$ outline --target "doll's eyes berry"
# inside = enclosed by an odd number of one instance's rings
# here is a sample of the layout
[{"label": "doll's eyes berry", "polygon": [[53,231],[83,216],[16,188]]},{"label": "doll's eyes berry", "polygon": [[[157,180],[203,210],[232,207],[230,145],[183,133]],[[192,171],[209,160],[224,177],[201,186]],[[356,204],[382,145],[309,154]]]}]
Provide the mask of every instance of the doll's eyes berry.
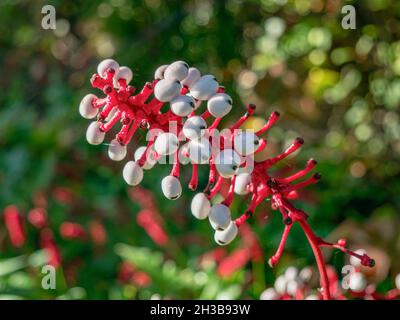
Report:
[{"label": "doll's eyes berry", "polygon": [[[120,161],[127,159],[122,171],[123,178],[128,185],[136,186],[145,178],[143,172],[151,170],[156,163],[168,163],[167,159],[173,159],[170,173],[161,180],[161,190],[165,197],[171,200],[177,200],[182,194],[181,175],[183,165],[191,165],[192,172],[188,187],[194,191],[198,186],[201,166],[206,167],[209,176],[207,187],[193,197],[190,207],[191,215],[200,220],[208,220],[214,232],[214,241],[220,245],[227,245],[236,238],[240,227],[257,213],[258,206],[267,199],[272,209],[281,215],[285,230],[282,236],[281,247],[285,243],[292,225],[298,222],[307,236],[316,256],[322,279],[327,279],[327,273],[320,249],[322,245],[341,250],[351,255],[353,265],[374,266],[374,260],[364,253],[356,253],[345,248],[345,240],[332,244],[319,240],[308,224],[308,215],[293,205],[290,201],[299,197],[299,190],[316,183],[321,177],[320,173],[310,174],[317,163],[311,158],[304,168],[288,176],[280,177],[274,169],[276,165],[300,149],[304,143],[303,138],[297,138],[282,152],[256,162],[256,153],[263,151],[268,145],[264,135],[279,120],[279,112],[273,111],[259,131],[243,129],[257,108],[254,104],[247,104],[245,114],[234,122],[224,129],[219,126],[221,119],[229,114],[233,108],[233,100],[219,84],[214,75],[202,75],[198,69],[191,67],[184,61],[177,61],[158,67],[154,74],[154,81],[146,83],[140,92],[128,84],[134,76],[130,68],[118,64],[115,60],[107,59],[98,64],[97,73],[91,80],[92,85],[106,95],[101,97],[91,94],[84,96],[79,106],[79,113],[86,119],[98,118],[91,122],[86,132],[87,141],[94,146],[104,143],[106,134],[119,126],[119,130],[108,144],[108,155],[111,160]],[[265,297],[275,297],[285,292],[294,293],[301,287],[297,280],[300,276],[293,270],[288,270],[286,276],[277,278],[274,291],[265,292]],[[150,137],[146,144],[136,149],[131,156],[127,149],[137,129],[146,130]],[[230,211],[235,195],[241,196],[248,195],[247,205],[242,214]],[[361,275],[353,275],[350,286],[356,291],[365,289],[365,282]],[[280,248],[268,261],[273,267],[279,260],[284,248]],[[329,288],[323,280],[322,298],[329,299]],[[217,200],[223,193],[226,198]],[[221,193],[224,184],[228,188]]]}]

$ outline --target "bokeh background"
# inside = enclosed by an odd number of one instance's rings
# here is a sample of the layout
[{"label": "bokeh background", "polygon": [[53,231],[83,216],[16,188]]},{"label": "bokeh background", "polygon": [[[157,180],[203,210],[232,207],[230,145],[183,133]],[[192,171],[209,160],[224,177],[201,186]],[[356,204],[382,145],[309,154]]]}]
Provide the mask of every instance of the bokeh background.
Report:
[{"label": "bokeh background", "polygon": [[[382,292],[394,287],[393,278],[400,270],[399,204],[400,112],[400,2],[385,0],[273,0],[251,1],[240,0],[218,1],[206,0],[186,1],[136,0],[51,1],[1,0],[0,8],[0,298],[65,299],[145,299],[153,298],[256,299],[290,265],[299,267],[314,266],[313,255],[300,228],[294,228],[281,261],[275,269],[268,268],[267,261],[278,245],[283,228],[280,217],[272,214],[267,201],[238,239],[227,247],[217,248],[209,224],[194,219],[189,211],[192,192],[186,189],[178,201],[166,201],[161,192],[160,181],[169,171],[169,166],[157,166],[147,173],[140,187],[130,189],[122,179],[122,164],[107,159],[107,145],[91,146],[85,140],[85,130],[89,123],[79,116],[78,105],[84,95],[92,91],[89,80],[100,60],[111,57],[133,69],[133,85],[139,87],[153,78],[153,72],[159,65],[183,59],[206,73],[213,73],[234,98],[234,109],[224,123],[231,123],[244,112],[246,103],[257,103],[256,116],[249,122],[252,128],[260,126],[269,112],[279,109],[282,118],[269,135],[269,154],[276,154],[296,136],[302,136],[306,142],[300,154],[287,160],[280,169],[286,172],[303,166],[310,157],[317,159],[323,180],[302,193],[297,205],[309,213],[311,225],[317,233],[333,241],[346,236],[351,248],[366,248],[378,264],[367,276]],[[43,290],[41,267],[49,258],[42,248],[46,248],[57,266],[57,289]],[[47,4],[55,5],[57,15],[57,30],[43,30],[41,8]],[[354,4],[357,13],[356,30],[343,30],[341,9],[344,4]],[[12,239],[3,213],[16,211],[25,233]],[[342,253],[327,251],[327,259],[339,274],[347,259]],[[238,215],[244,210],[247,199],[235,199],[233,212]],[[136,147],[144,144],[144,136],[137,135],[130,150],[130,157]],[[183,177],[188,182],[191,174],[188,166]],[[208,170],[202,169],[204,184]]]}]

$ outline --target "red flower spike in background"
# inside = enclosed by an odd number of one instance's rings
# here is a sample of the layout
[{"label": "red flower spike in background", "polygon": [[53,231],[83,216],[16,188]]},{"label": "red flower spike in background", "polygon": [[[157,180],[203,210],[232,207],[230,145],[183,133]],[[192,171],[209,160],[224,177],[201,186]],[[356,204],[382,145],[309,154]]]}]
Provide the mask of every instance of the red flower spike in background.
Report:
[{"label": "red flower spike in background", "polygon": [[12,205],[10,205],[4,209],[4,216],[5,224],[7,228],[11,242],[14,247],[22,247],[24,244],[26,239],[23,225],[22,218],[17,207]]},{"label": "red flower spike in background", "polygon": [[[260,162],[255,162],[253,156],[267,147],[267,140],[261,137],[279,120],[279,113],[275,111],[271,113],[265,125],[256,132],[238,129],[254,114],[256,106],[250,103],[246,108],[246,113],[230,127],[218,132],[217,128],[222,118],[230,112],[233,104],[231,98],[212,75],[201,75],[197,68],[190,68],[183,60],[159,67],[156,71],[154,81],[146,83],[141,91],[137,93],[135,88],[128,85],[134,75],[128,67],[120,67],[116,61],[107,58],[98,65],[98,72],[91,77],[92,86],[102,91],[106,97],[99,98],[92,94],[85,95],[78,109],[82,116],[89,119],[97,116],[97,120],[90,124],[86,133],[86,137],[89,143],[96,145],[103,143],[106,133],[120,122],[121,128],[109,145],[108,153],[111,160],[122,161],[127,156],[127,147],[136,130],[149,130],[148,144],[136,150],[134,160],[127,162],[123,170],[123,178],[130,185],[138,185],[143,178],[144,171],[152,168],[157,161],[164,162],[167,157],[174,159],[170,175],[163,179],[161,185],[164,195],[172,201],[180,197],[182,190],[180,179],[180,164],[188,164],[192,165],[192,176],[189,183],[189,189],[196,190],[198,183],[198,164],[205,164],[209,166],[209,181],[204,191],[195,195],[191,207],[193,215],[200,220],[208,218],[215,231],[214,240],[221,245],[227,245],[237,236],[238,230],[245,222],[253,216],[258,206],[266,199],[271,199],[271,209],[281,213],[284,229],[281,241],[276,252],[268,261],[271,267],[277,264],[283,252],[287,238],[294,223],[298,223],[302,228],[313,250],[320,274],[321,294],[324,299],[331,299],[329,280],[321,247],[330,247],[338,249],[361,261],[362,265],[373,266],[375,261],[366,254],[358,254],[347,249],[345,241],[341,240],[335,244],[329,243],[316,236],[307,222],[308,214],[294,207],[289,200],[298,197],[298,190],[318,182],[322,176],[318,173],[305,178],[316,165],[316,161],[310,158],[305,168],[288,177],[274,177],[269,174],[270,169],[276,164],[300,149],[304,142],[303,138],[296,138],[289,147],[280,154]],[[251,200],[245,212],[232,221],[230,208],[235,193],[239,195],[251,194]],[[225,199],[221,203],[212,205],[210,201],[221,189],[225,180],[230,183]],[[137,222],[150,231],[151,220],[149,213],[141,212]],[[161,110],[167,102],[171,108],[162,114]],[[200,111],[203,103],[207,103],[207,109]]]}]

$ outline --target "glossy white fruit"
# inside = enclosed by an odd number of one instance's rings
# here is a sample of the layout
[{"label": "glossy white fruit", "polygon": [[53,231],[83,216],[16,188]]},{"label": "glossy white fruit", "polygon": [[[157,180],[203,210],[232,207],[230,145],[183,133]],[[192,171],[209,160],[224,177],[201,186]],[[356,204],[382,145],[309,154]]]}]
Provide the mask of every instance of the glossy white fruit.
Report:
[{"label": "glossy white fruit", "polygon": [[105,72],[111,69],[112,69],[115,71],[115,75],[118,73],[119,69],[119,65],[115,60],[111,59],[106,59],[99,63],[99,64],[97,68],[97,72],[101,77],[105,77]]},{"label": "glossy white fruit", "polygon": [[195,110],[195,106],[196,107],[194,98],[189,95],[179,95],[179,96],[173,99],[170,103],[171,111],[175,114],[182,117],[185,117]]},{"label": "glossy white fruit", "polygon": [[242,131],[234,136],[234,148],[240,155],[244,156],[252,154],[256,151],[259,146],[259,139],[253,132],[249,131]]},{"label": "glossy white fruit", "polygon": [[353,272],[349,277],[349,286],[352,291],[359,292],[363,291],[366,288],[367,282],[364,275],[362,273],[358,272]]},{"label": "glossy white fruit", "polygon": [[186,78],[181,81],[181,84],[189,88],[190,89],[194,83],[198,81],[200,79],[201,75],[200,71],[196,68],[189,68],[188,74],[187,74]]},{"label": "glossy white fruit", "polygon": [[304,283],[308,283],[311,279],[313,275],[313,272],[311,268],[309,267],[304,267],[300,272],[299,277]]},{"label": "glossy white fruit", "polygon": [[211,209],[211,204],[207,197],[204,193],[197,193],[193,198],[191,204],[191,211],[194,217],[198,219],[202,220],[208,217],[209,214]]},{"label": "glossy white fruit", "polygon": [[210,158],[211,152],[211,146],[209,140],[206,138],[202,138],[198,140],[191,140],[189,143],[189,157],[192,162],[193,163],[200,164],[204,164],[208,162]]},{"label": "glossy white fruit", "polygon": [[123,145],[122,145],[115,139],[113,140],[112,140],[109,146],[108,151],[109,158],[115,161],[120,161],[125,158],[125,157],[127,153],[127,147]]},{"label": "glossy white fruit", "polygon": [[86,133],[86,138],[89,144],[96,145],[98,145],[102,143],[104,139],[105,135],[105,132],[103,132],[100,130],[100,126],[103,125],[99,122],[95,121],[96,122],[92,122],[88,127]]},{"label": "glossy white fruit", "polygon": [[238,233],[238,229],[235,223],[231,221],[225,230],[220,231],[220,230],[215,231],[214,238],[215,242],[219,244],[220,245],[227,245],[233,241],[237,235]]},{"label": "glossy white fruit", "polygon": [[132,70],[129,67],[123,66],[121,67],[120,67],[116,76],[115,75],[115,80],[124,79],[125,79],[127,84],[132,80],[133,76]]},{"label": "glossy white fruit", "polygon": [[242,173],[244,174],[238,174],[236,177],[234,189],[235,193],[239,195],[245,195],[249,193],[248,186],[251,182],[251,175],[247,173]]},{"label": "glossy white fruit", "polygon": [[299,273],[297,268],[293,266],[291,266],[287,268],[284,274],[285,278],[289,281],[292,280],[296,280],[298,273]]},{"label": "glossy white fruit", "polygon": [[319,300],[319,297],[316,295],[309,295],[304,299],[307,300]]},{"label": "glossy white fruit", "polygon": [[400,290],[400,273],[398,274],[397,275],[395,279],[395,282],[396,288]]},{"label": "glossy white fruit", "polygon": [[208,101],[207,104],[207,108],[210,113],[215,117],[217,118],[221,118],[228,114],[231,111],[233,102],[232,103],[232,98],[228,95],[224,93],[217,93],[211,97]]},{"label": "glossy white fruit", "polygon": [[[360,259],[356,258],[357,257],[350,256],[350,264],[356,267],[360,267],[361,266],[361,262]],[[362,255],[366,254],[366,251],[363,249],[359,249],[354,252],[356,253],[362,256]]]},{"label": "glossy white fruit", "polygon": [[172,133],[166,132],[164,133],[159,134],[155,141],[154,146],[155,151],[160,155],[168,155],[172,154],[178,149],[179,145],[179,141],[176,135]]},{"label": "glossy white fruit", "polygon": [[211,207],[211,210],[209,216],[209,220],[212,227],[216,230],[224,230],[228,227],[231,222],[231,218],[230,209],[226,206],[222,204],[216,204]]},{"label": "glossy white fruit", "polygon": [[218,83],[213,75],[207,75],[203,76],[197,81],[193,84],[190,90],[190,94],[196,99],[201,100],[207,100],[211,98],[217,91],[219,86]]},{"label": "glossy white fruit", "polygon": [[277,300],[279,297],[278,293],[276,292],[274,288],[268,288],[262,292],[260,296],[260,300]]},{"label": "glossy white fruit", "polygon": [[79,107],[79,111],[82,117],[87,119],[91,119],[95,117],[96,116],[98,112],[98,108],[93,107],[92,102],[92,101],[98,97],[93,94],[86,94],[81,101]]},{"label": "glossy white fruit", "polygon": [[287,283],[286,290],[289,295],[294,296],[295,296],[297,291],[300,287],[299,283],[294,280],[289,280]]},{"label": "glossy white fruit", "polygon": [[180,163],[184,165],[189,164],[191,160],[190,159],[188,155],[189,147],[189,143],[187,143],[183,145],[179,148],[179,152],[178,154]]},{"label": "glossy white fruit", "polygon": [[207,124],[205,120],[200,116],[192,116],[185,121],[183,128],[183,133],[187,138],[191,140],[200,139],[205,133],[205,129],[207,128]]},{"label": "glossy white fruit", "polygon": [[162,102],[167,102],[171,101],[179,95],[181,91],[181,85],[178,80],[162,79],[155,85],[154,91],[154,95],[156,99]]},{"label": "glossy white fruit", "polygon": [[[141,167],[145,170],[148,170],[152,168],[154,168],[153,167],[157,161],[154,156],[155,156],[153,150],[149,150],[147,155],[145,164]],[[143,155],[147,148],[146,146],[142,146],[138,148],[137,148],[134,154],[134,159],[135,161],[139,161]]]},{"label": "glossy white fruit", "polygon": [[[242,159],[241,165],[237,172],[237,175],[246,173],[250,174],[253,172],[254,168],[254,156],[252,155],[248,155],[250,156],[245,156],[244,159]],[[245,163],[244,167],[243,164],[243,163]]]},{"label": "glossy white fruit", "polygon": [[167,67],[168,67],[167,63],[166,65],[162,65],[156,69],[154,76],[155,79],[159,80],[164,79],[164,73]]},{"label": "glossy white fruit", "polygon": [[178,178],[174,177],[176,176],[169,175],[164,178],[163,179],[161,183],[162,190],[165,197],[171,200],[175,200],[179,198],[181,196],[182,190],[181,184]]},{"label": "glossy white fruit", "polygon": [[142,180],[143,178],[143,170],[136,161],[130,161],[128,162],[127,162],[123,169],[123,177],[127,184],[134,186],[138,185]]},{"label": "glossy white fruit", "polygon": [[276,279],[274,285],[275,289],[278,294],[282,295],[286,293],[287,285],[287,281],[284,275],[281,275],[277,278]]},{"label": "glossy white fruit", "polygon": [[190,97],[194,100],[195,105],[194,110],[196,110],[201,106],[202,102],[201,100],[196,99],[189,93],[187,94],[186,95]]},{"label": "glossy white fruit", "polygon": [[234,150],[230,149],[225,149],[218,153],[215,159],[215,162],[216,168],[220,175],[225,178],[229,178],[235,175],[239,167],[241,162],[241,158],[240,157]]},{"label": "glossy white fruit", "polygon": [[182,81],[183,80],[187,77],[189,69],[189,67],[187,63],[183,61],[177,61],[172,63],[165,69],[164,74],[164,78],[166,79]]}]

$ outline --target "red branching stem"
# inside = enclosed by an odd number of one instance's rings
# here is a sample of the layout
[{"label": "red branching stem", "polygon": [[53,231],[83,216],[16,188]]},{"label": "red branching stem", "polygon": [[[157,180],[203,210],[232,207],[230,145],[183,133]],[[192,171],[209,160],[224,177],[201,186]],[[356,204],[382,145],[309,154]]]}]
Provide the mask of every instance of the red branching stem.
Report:
[{"label": "red branching stem", "polygon": [[240,127],[248,118],[254,114],[255,109],[255,105],[251,104],[250,103],[247,107],[247,111],[245,114],[245,115],[238,119],[238,121],[230,127],[230,129],[232,132]]},{"label": "red branching stem", "polygon": [[273,112],[272,112],[268,120],[264,126],[259,130],[256,133],[257,137],[258,136],[269,130],[277,121],[278,120],[280,115],[279,112],[275,111]]},{"label": "red branching stem", "polygon": [[278,263],[281,256],[284,250],[288,236],[290,232],[292,225],[292,224],[288,225],[285,225],[283,233],[281,239],[280,243],[276,252],[269,260],[268,262],[271,268],[272,267],[273,267]]},{"label": "red branching stem", "polygon": [[321,251],[319,244],[319,239],[312,230],[309,225],[305,220],[299,219],[301,220],[297,220],[300,225],[305,233],[308,240],[315,256],[318,268],[320,275],[320,281],[322,289],[322,295],[324,300],[330,300],[331,298],[327,273],[324,257]]},{"label": "red branching stem", "polygon": [[234,192],[235,183],[236,179],[236,175],[231,178],[231,182],[227,197],[226,198],[222,203],[227,206],[230,207],[231,204],[233,200]]},{"label": "red branching stem", "polygon": [[193,191],[197,189],[198,183],[198,165],[196,163],[192,163],[192,174],[191,179],[188,186],[189,188],[189,189],[193,190]]},{"label": "red branching stem", "polygon": [[180,172],[180,166],[179,155],[179,151],[176,151],[173,156],[174,156],[174,162],[170,175],[175,176],[173,177],[179,178]]},{"label": "red branching stem", "polygon": [[252,196],[251,201],[248,207],[244,213],[234,221],[234,222],[238,228],[239,227],[248,219],[251,218],[255,210],[255,209],[259,203],[260,196],[259,198],[257,191],[258,190],[255,190]]},{"label": "red branching stem", "polygon": [[112,117],[109,121],[105,123],[100,126],[100,130],[104,132],[108,132],[116,123],[121,117],[122,116],[122,112],[118,110]]},{"label": "red branching stem", "polygon": [[285,178],[277,178],[275,179],[278,183],[285,184],[292,182],[304,176],[308,173],[314,168],[317,163],[314,159],[310,159],[307,163],[307,164],[305,168],[290,176]]},{"label": "red branching stem", "polygon": [[338,244],[337,242],[336,244],[330,243],[320,238],[318,238],[318,242],[319,246],[324,247],[329,247],[337,249],[356,258],[360,260],[361,264],[365,266],[372,267],[375,265],[375,261],[366,254],[359,254],[353,251],[348,249],[343,245],[340,242],[343,242],[343,239],[339,240]]},{"label": "red branching stem", "polygon": [[311,177],[304,181],[300,182],[299,183],[287,186],[285,191],[289,191],[298,190],[302,188],[304,188],[312,184],[314,184],[318,182],[320,180],[321,176],[318,172]]},{"label": "red branching stem", "polygon": [[144,152],[141,157],[138,161],[139,166],[143,167],[145,163],[146,163],[148,155],[149,155],[150,149],[154,143],[154,140],[150,140],[152,141],[149,141]]},{"label": "red branching stem", "polygon": [[210,130],[216,129],[220,122],[221,122],[222,118],[215,118],[214,122],[211,124],[209,128],[210,132],[212,131]]},{"label": "red branching stem", "polygon": [[217,194],[221,187],[224,180],[225,179],[221,176],[219,176],[215,184],[209,192],[210,192],[207,198],[210,199],[214,197]]},{"label": "red branching stem", "polygon": [[267,140],[263,139],[260,139],[259,141],[259,145],[256,151],[255,150],[255,154],[256,154],[264,150],[267,145]]},{"label": "red branching stem", "polygon": [[127,145],[129,143],[137,129],[139,125],[137,121],[133,121],[132,125],[131,125],[127,131],[124,138],[122,142],[123,145]]},{"label": "red branching stem", "polygon": [[282,153],[278,155],[275,157],[265,160],[263,163],[266,169],[267,168],[268,168],[285,158],[296,151],[301,147],[304,142],[305,141],[301,138],[296,138],[294,142]]}]

